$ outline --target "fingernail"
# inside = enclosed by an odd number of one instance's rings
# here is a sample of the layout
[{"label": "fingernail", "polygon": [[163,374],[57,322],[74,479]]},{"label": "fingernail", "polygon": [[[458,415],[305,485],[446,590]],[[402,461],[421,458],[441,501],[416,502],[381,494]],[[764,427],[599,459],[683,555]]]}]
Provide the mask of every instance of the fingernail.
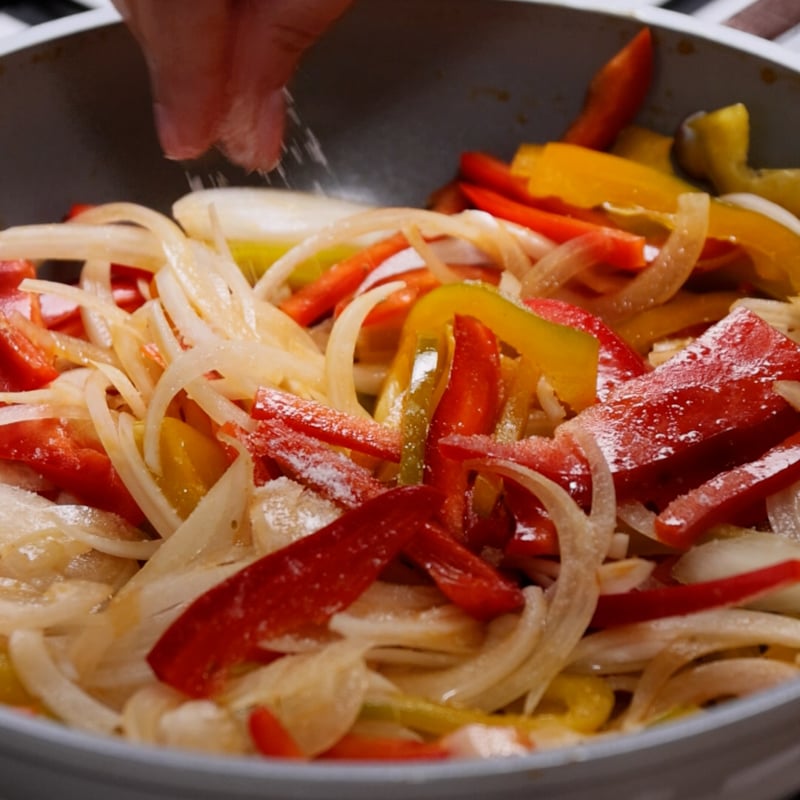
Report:
[{"label": "fingernail", "polygon": [[276,90],[264,96],[254,103],[246,96],[237,98],[232,105],[221,131],[219,144],[220,148],[231,161],[249,171],[263,170],[268,171],[275,168],[279,162],[284,131],[285,111],[285,100],[283,90]]},{"label": "fingernail", "polygon": [[168,107],[161,103],[155,102],[154,107],[154,116],[157,132],[162,149],[166,157],[172,160],[188,160],[196,158],[203,154],[208,147],[189,141],[186,134],[177,123],[175,116]]}]

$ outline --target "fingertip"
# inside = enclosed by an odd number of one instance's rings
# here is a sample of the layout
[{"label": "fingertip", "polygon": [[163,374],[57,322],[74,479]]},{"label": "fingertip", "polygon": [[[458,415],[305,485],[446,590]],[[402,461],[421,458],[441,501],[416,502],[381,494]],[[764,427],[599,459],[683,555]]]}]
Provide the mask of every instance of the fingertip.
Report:
[{"label": "fingertip", "polygon": [[278,165],[281,154],[285,124],[286,102],[283,89],[278,89],[253,100],[244,96],[237,97],[220,128],[218,145],[228,159],[248,171],[270,171]]},{"label": "fingertip", "polygon": [[157,102],[154,105],[154,116],[157,133],[162,151],[167,158],[173,160],[189,160],[199,157],[209,149],[213,143],[213,136],[210,131],[206,132],[192,125],[182,124],[179,115],[163,103]]}]

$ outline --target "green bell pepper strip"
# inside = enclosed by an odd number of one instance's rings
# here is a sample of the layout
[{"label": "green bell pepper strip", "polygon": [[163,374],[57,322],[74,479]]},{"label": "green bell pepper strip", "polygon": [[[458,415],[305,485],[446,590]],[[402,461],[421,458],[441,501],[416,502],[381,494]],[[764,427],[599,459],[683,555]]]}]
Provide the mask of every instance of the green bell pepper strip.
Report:
[{"label": "green bell pepper strip", "polygon": [[480,283],[463,282],[444,285],[430,292],[417,302],[409,314],[402,330],[397,353],[376,408],[376,417],[381,420],[390,416],[393,407],[408,388],[418,333],[422,332],[437,337],[443,336],[445,327],[457,314],[474,317],[494,332],[498,339],[529,360],[549,382],[561,400],[573,410],[578,411],[594,402],[599,347],[595,337],[573,328],[547,321],[507,298],[491,287]]},{"label": "green bell pepper strip", "polygon": [[406,485],[421,483],[424,475],[425,453],[425,445],[434,405],[434,397],[440,371],[440,355],[438,338],[421,334],[416,341],[408,388],[403,405],[402,420],[402,448],[398,483]]},{"label": "green bell pepper strip", "polygon": [[[544,145],[524,145],[519,148],[512,162],[512,171],[528,178],[528,192],[539,197],[557,197],[572,205],[589,208],[610,204],[620,206],[638,206],[660,213],[674,213],[680,193],[700,191],[695,186],[663,171],[612,154],[574,145],[555,142]],[[712,198],[709,214],[708,238],[738,243],[752,260],[756,273],[754,277],[764,289],[778,296],[800,291],[800,236],[770,217]]]}]

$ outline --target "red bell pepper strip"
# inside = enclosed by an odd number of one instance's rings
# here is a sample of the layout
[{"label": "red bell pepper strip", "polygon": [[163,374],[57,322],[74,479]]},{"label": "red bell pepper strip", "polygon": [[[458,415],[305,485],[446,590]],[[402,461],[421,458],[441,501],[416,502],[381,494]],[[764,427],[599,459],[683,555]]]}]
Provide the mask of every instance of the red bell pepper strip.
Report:
[{"label": "red bell pepper strip", "polygon": [[644,27],[633,39],[598,70],[590,82],[582,110],[561,138],[566,142],[600,150],[604,150],[612,144],[623,127],[631,123],[641,107],[651,85],[654,63],[652,35],[650,29]]},{"label": "red bell pepper strip", "polygon": [[40,347],[30,340],[26,334],[11,323],[4,313],[0,311],[0,391],[7,392],[26,391],[41,388],[57,377],[59,373],[55,367],[52,358]]},{"label": "red bell pepper strip", "polygon": [[511,506],[515,522],[513,534],[505,546],[504,553],[509,557],[543,556],[558,555],[559,551],[558,533],[554,523],[542,505],[534,501],[527,491],[525,502],[515,496],[512,486],[506,486],[506,501]]},{"label": "red bell pepper strip", "polygon": [[597,237],[598,259],[624,270],[639,270],[646,266],[645,237],[609,226],[602,226],[592,222],[556,213],[515,201],[493,191],[473,184],[461,183],[462,191],[476,207],[497,217],[526,227],[560,244],[588,233],[603,234]]},{"label": "red bell pepper strip", "polygon": [[[364,320],[363,327],[386,326],[393,326],[399,330],[410,308],[417,299],[442,284],[438,279],[428,268],[421,268],[406,272],[395,278],[404,282],[405,286],[397,290],[379,303],[373,308]],[[341,304],[337,312],[346,305]]]},{"label": "red bell pepper strip", "polygon": [[453,433],[470,434],[488,433],[493,430],[501,404],[502,382],[498,341],[491,329],[472,317],[456,314],[453,322],[454,348],[447,383],[430,422],[425,448],[424,482],[443,491],[445,495],[444,516],[449,529],[456,535],[463,535],[466,494],[468,486],[468,473],[439,450],[438,443],[441,438]]},{"label": "red bell pepper strip", "polygon": [[[393,333],[395,337],[399,336],[400,330],[413,305],[422,297],[442,284],[428,268],[420,268],[377,282],[375,286],[396,279],[404,281],[405,286],[395,291],[372,309],[362,324],[362,342],[364,334],[376,336],[380,328],[387,335]],[[451,270],[455,272],[465,281],[480,281],[489,285],[497,286],[502,272],[495,267],[472,264],[448,264]],[[337,315],[347,303],[341,303],[337,308]],[[395,349],[396,343],[392,342],[391,349]]]},{"label": "red bell pepper strip", "polygon": [[758,502],[764,500],[768,495],[793,483],[800,478],[800,433],[796,433],[768,451],[758,459],[720,473],[699,486],[679,496],[660,512],[655,521],[655,533],[660,540],[672,546],[685,549],[692,545],[700,535],[714,525],[724,522],[732,522]]},{"label": "red bell pepper strip", "polygon": [[0,311],[8,316],[18,313],[38,324],[42,322],[39,295],[19,290],[19,283],[26,278],[35,278],[36,272],[32,263],[26,260],[19,259],[0,261]]},{"label": "red bell pepper strip", "polygon": [[366,590],[426,521],[436,513],[442,499],[437,491],[425,486],[407,486],[391,490],[355,508],[321,529],[255,561],[197,598],[170,626],[147,655],[148,662],[160,680],[192,697],[211,696],[222,687],[229,669],[246,660],[259,642],[326,622],[334,614],[346,608]]},{"label": "red bell pepper strip", "polygon": [[303,754],[293,737],[276,716],[267,708],[263,706],[258,706],[250,712],[247,721],[249,734],[258,752],[263,756],[293,759],[303,758]]},{"label": "red bell pepper strip", "polygon": [[72,203],[63,218],[65,222],[73,219],[83,213],[96,207],[95,204],[75,202],[77,203]]},{"label": "red bell pepper strip", "polygon": [[800,560],[788,560],[776,564],[724,578],[693,584],[668,586],[655,589],[603,595],[599,599],[590,627],[605,628],[635,623],[672,616],[685,615],[723,606],[731,606],[749,602],[765,594],[797,583],[800,579]]},{"label": "red bell pepper strip", "polygon": [[[41,324],[48,329],[80,337],[84,332],[83,324],[78,304],[59,296],[45,293],[39,296],[41,311]],[[145,302],[135,277],[118,277],[112,279],[111,290],[114,303],[120,308],[132,313]],[[148,274],[140,271],[143,276]]]},{"label": "red bell pepper strip", "polygon": [[[262,420],[254,433],[241,434],[252,455],[274,461],[284,473],[315,490],[344,509],[357,509],[363,504],[385,495],[387,489],[370,471],[311,437],[292,430],[279,420]],[[423,534],[404,545],[404,552],[426,571],[444,594],[454,603],[482,619],[519,607],[519,589],[493,567],[443,531],[431,533],[426,526]],[[430,487],[440,498],[442,493]],[[442,514],[442,503],[437,513]]]},{"label": "red bell pepper strip", "polygon": [[445,214],[456,214],[468,208],[469,204],[460,189],[456,180],[451,180],[434,191],[427,200],[426,207],[430,210]]},{"label": "red bell pepper strip", "polygon": [[280,308],[300,325],[308,326],[332,311],[339,302],[354,292],[369,273],[389,257],[409,246],[403,233],[398,233],[365,248],[331,267],[311,283],[304,286],[280,304]]},{"label": "red bell pepper strip", "polygon": [[417,536],[405,545],[404,552],[410,559],[428,572],[442,592],[464,611],[479,620],[486,620],[520,609],[524,604],[524,596],[516,582],[502,575],[490,564],[468,549],[440,526],[429,521]]},{"label": "red bell pepper strip", "polygon": [[266,419],[260,421],[255,431],[243,435],[244,444],[255,458],[264,458],[276,464],[282,473],[313,489],[327,499],[343,508],[351,509],[385,491],[385,487],[372,474],[369,470],[310,435],[294,430],[280,419]]},{"label": "red bell pepper strip", "polygon": [[18,422],[0,426],[0,458],[26,464],[61,490],[71,493],[88,505],[100,509],[114,512],[136,526],[145,518],[105,453],[92,441],[82,436],[77,425],[65,420],[48,419]]},{"label": "red bell pepper strip", "polygon": [[511,172],[510,164],[483,152],[469,151],[461,153],[459,163],[459,176],[469,184],[477,185],[522,203],[528,204],[541,205],[542,201],[536,198],[527,191],[527,179]]},{"label": "red bell pepper strip", "polygon": [[523,204],[566,216],[585,220],[603,226],[607,223],[608,219],[602,211],[572,206],[555,197],[537,197],[527,191],[528,179],[511,171],[511,164],[486,153],[475,151],[463,152],[460,158],[459,177],[466,183],[479,186]]},{"label": "red bell pepper strip", "polygon": [[[621,384],[606,401],[583,409],[575,421],[594,435],[612,472],[619,498],[651,499],[648,493],[674,487],[673,496],[731,466],[752,459],[797,430],[798,415],[772,388],[776,380],[800,380],[800,347],[750,311],[740,306],[686,348],[652,372]],[[511,460],[538,470],[570,490],[577,501],[586,504],[590,498],[590,477],[587,463],[573,445],[567,422],[558,429],[554,438],[533,437],[512,443],[499,442],[487,436],[448,436],[439,441],[444,454],[452,458],[494,457]]]},{"label": "red bell pepper strip", "polygon": [[632,347],[606,324],[602,319],[580,307],[555,298],[529,298],[524,301],[525,305],[535,313],[550,321],[571,326],[595,336],[599,341],[597,388],[599,399],[604,400],[615,386],[631,378],[640,376],[650,371],[649,365]]},{"label": "red bell pepper strip", "polygon": [[356,416],[329,407],[315,401],[304,399],[290,393],[267,387],[260,387],[257,391],[250,415],[255,419],[279,419],[294,430],[311,435],[328,444],[340,446],[395,463],[400,462],[401,440],[398,432],[369,418]]},{"label": "red bell pepper strip", "polygon": [[439,741],[427,742],[396,737],[370,737],[349,732],[330,748],[321,754],[320,758],[330,760],[385,761],[408,760],[437,760],[449,758],[452,753]]}]

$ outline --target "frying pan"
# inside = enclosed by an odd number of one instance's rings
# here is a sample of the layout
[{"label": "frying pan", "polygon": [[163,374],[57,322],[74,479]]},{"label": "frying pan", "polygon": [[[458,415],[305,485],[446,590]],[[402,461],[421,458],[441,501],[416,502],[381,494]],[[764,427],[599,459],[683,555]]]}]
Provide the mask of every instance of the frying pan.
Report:
[{"label": "frying pan", "polygon": [[[73,202],[133,201],[165,210],[192,185],[265,183],[324,192],[362,201],[395,205],[424,203],[431,190],[451,177],[460,150],[481,149],[508,158],[521,140],[539,141],[558,136],[578,109],[591,73],[645,23],[653,28],[657,51],[655,82],[639,122],[669,133],[689,112],[739,101],[748,104],[753,122],[753,162],[761,166],[798,165],[796,130],[800,130],[800,59],[767,42],[652,7],[635,14],[520,0],[368,0],[357,5],[306,58],[290,90],[294,102],[283,167],[270,175],[246,175],[212,155],[195,164],[176,164],[161,157],[152,126],[148,86],[141,56],[112,11],[102,10],[43,25],[0,49],[0,175],[0,225],[58,220]],[[795,682],[634,736],[604,739],[583,746],[506,759],[403,765],[295,764],[159,750],[96,737],[0,709],[0,794],[5,800],[51,798],[138,800],[246,800],[369,798],[431,800],[487,796],[500,800],[539,798],[550,800],[670,800],[674,799],[778,800],[800,789],[800,683]]]}]

